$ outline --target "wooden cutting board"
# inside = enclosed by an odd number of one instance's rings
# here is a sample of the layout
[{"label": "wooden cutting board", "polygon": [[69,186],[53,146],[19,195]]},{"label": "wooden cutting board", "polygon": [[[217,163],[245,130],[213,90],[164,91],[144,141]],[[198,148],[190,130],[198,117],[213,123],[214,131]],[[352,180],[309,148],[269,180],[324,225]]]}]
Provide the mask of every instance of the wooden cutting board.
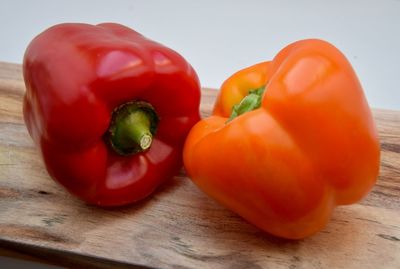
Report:
[{"label": "wooden cutting board", "polygon": [[[377,109],[373,111],[382,143],[382,157],[380,177],[372,192],[361,203],[337,208],[330,223],[323,231],[308,239],[296,241],[278,239],[262,232],[209,198],[196,188],[183,172],[162,186],[152,197],[134,205],[108,210],[87,205],[71,196],[50,179],[24,125],[22,117],[22,101],[24,90],[20,65],[0,63],[0,245],[3,255],[11,253],[31,257],[69,267],[106,268],[137,268],[146,267],[169,268],[319,268],[400,268],[400,112]],[[215,90],[203,89],[201,110],[204,117],[209,114],[216,94]]]}]

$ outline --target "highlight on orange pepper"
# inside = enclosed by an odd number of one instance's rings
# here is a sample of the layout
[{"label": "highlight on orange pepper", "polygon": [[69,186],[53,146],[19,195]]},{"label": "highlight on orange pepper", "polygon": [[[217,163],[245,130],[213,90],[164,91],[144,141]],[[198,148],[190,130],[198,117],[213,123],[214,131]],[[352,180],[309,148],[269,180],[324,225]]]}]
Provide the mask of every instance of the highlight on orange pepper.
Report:
[{"label": "highlight on orange pepper", "polygon": [[211,117],[202,120],[193,127],[186,141],[184,149],[184,164],[188,174],[197,186],[210,196],[261,229],[276,236],[292,239],[304,238],[322,230],[329,220],[335,206],[356,203],[371,190],[379,174],[380,154],[380,144],[371,113],[358,78],[345,56],[334,46],[322,40],[312,39],[297,41],[284,48],[272,61],[260,63],[237,72],[223,83]]}]

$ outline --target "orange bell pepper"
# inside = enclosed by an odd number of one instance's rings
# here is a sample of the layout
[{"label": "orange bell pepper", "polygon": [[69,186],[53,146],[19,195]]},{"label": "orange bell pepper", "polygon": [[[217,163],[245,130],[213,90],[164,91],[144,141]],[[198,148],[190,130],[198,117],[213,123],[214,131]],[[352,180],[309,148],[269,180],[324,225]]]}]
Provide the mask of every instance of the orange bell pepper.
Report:
[{"label": "orange bell pepper", "polygon": [[371,190],[378,176],[380,160],[380,145],[376,129],[360,83],[348,60],[336,47],[322,40],[302,40],[287,46],[270,62],[263,62],[237,72],[222,84],[212,116],[197,123],[192,129],[186,141],[184,151],[184,164],[188,174],[198,187],[215,199],[261,229],[274,235],[291,239],[301,239],[322,230],[328,221],[335,206],[356,203]]}]

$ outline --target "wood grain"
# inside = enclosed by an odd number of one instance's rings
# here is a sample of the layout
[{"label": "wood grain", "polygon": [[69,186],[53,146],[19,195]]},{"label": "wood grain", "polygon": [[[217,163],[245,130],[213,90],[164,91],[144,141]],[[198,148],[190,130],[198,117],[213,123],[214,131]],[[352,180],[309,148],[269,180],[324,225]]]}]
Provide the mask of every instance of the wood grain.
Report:
[{"label": "wood grain", "polygon": [[[330,223],[322,232],[306,240],[292,241],[278,239],[262,232],[207,197],[195,187],[183,172],[165,184],[150,198],[135,205],[109,210],[89,206],[71,196],[49,178],[37,151],[28,135],[22,119],[22,100],[24,89],[20,65],[0,63],[0,247],[7,250],[22,253],[71,267],[106,268],[135,268],[146,267],[171,268],[327,268],[400,268],[400,112],[377,109],[373,111],[382,141],[382,159],[380,176],[377,184],[367,198],[358,204],[337,208]],[[203,117],[210,113],[216,91],[203,89],[202,109]]]}]

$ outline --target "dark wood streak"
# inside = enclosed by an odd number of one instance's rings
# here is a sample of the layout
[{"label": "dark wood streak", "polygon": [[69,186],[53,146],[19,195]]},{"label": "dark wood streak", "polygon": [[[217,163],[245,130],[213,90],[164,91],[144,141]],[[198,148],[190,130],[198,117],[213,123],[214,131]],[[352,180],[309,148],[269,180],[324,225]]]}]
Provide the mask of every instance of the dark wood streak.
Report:
[{"label": "dark wood streak", "polygon": [[52,193],[45,191],[39,190],[41,191],[38,191],[39,194],[46,195],[52,195]]},{"label": "dark wood streak", "polygon": [[394,193],[387,192],[383,190],[383,192],[381,188],[376,187],[372,190],[372,194],[373,193],[377,195],[382,197],[393,198],[397,197],[398,196]]},{"label": "dark wood streak", "polygon": [[42,222],[46,224],[46,226],[51,227],[58,224],[62,224],[64,223],[67,216],[68,215],[63,214],[59,214],[51,217],[44,217],[42,220]]},{"label": "dark wood streak", "polygon": [[297,256],[293,256],[290,260],[291,263],[288,268],[291,269],[295,269],[299,268],[299,267],[301,263],[301,258]]},{"label": "dark wood streak", "polygon": [[384,234],[377,234],[377,236],[381,237],[381,238],[395,242],[400,242],[400,239],[395,236],[388,235]]},{"label": "dark wood streak", "polygon": [[381,149],[385,151],[388,151],[396,153],[400,153],[400,144],[388,143],[381,143]]},{"label": "dark wood streak", "polygon": [[363,221],[366,221],[378,224],[381,224],[381,222],[375,220],[371,220],[369,219],[357,217],[356,219]]}]

